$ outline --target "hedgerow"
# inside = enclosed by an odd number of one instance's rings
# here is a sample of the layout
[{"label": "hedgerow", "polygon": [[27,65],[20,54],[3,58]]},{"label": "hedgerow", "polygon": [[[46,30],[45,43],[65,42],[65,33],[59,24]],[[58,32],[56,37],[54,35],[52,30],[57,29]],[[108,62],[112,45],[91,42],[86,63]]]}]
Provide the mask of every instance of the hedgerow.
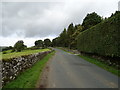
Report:
[{"label": "hedgerow", "polygon": [[79,51],[87,53],[92,53],[101,55],[105,56],[109,56],[114,57],[112,56],[119,57],[120,57],[120,13],[118,10],[114,15],[98,24],[97,25],[90,28],[86,30],[79,34],[77,42],[77,47]]}]

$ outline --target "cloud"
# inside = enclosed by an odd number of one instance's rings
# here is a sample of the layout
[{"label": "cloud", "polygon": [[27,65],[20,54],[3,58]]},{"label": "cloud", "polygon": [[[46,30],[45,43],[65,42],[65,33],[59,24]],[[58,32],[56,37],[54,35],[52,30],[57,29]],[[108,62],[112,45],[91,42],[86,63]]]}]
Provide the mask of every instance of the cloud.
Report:
[{"label": "cloud", "polygon": [[[119,0],[108,0],[110,1],[102,0],[49,0],[51,1],[45,0],[39,0],[41,1],[35,0],[28,0],[30,1],[24,0],[16,0],[18,1],[10,0],[4,0],[4,2],[0,3],[0,27],[2,31],[2,33],[0,33],[0,36],[3,37],[2,39],[10,37],[24,38],[37,38],[56,37],[65,27],[66,29],[71,22],[72,22],[75,24],[83,23],[82,22],[83,18],[88,14],[86,13],[96,12],[100,15],[104,17],[108,17],[109,16],[116,11],[118,7],[117,4]],[[11,38],[12,41],[13,38]]]},{"label": "cloud", "polygon": [[26,37],[33,37],[38,36],[45,37],[51,34],[52,35],[53,35],[57,33],[58,35],[59,31],[57,30],[64,22],[66,17],[65,13],[61,12],[61,9],[60,9],[63,5],[60,3],[27,3],[23,2],[25,3],[3,3],[2,13],[3,13],[3,31],[2,36],[7,37],[5,36],[9,36],[15,33],[20,32]]}]

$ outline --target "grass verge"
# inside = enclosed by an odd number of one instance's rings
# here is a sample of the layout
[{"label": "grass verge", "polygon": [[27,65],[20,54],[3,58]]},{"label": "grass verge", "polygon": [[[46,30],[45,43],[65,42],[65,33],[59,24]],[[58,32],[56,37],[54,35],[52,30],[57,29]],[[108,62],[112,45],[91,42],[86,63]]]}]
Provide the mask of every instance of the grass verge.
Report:
[{"label": "grass verge", "polygon": [[19,57],[19,56],[32,54],[45,51],[49,51],[51,49],[38,49],[36,50],[24,50],[21,52],[15,52],[6,54],[2,54],[2,59],[6,59],[15,57]]},{"label": "grass verge", "polygon": [[120,70],[117,69],[104,63],[105,62],[100,62],[100,61],[94,58],[88,56],[78,55],[80,57],[87,61],[96,65],[104,69],[105,70],[110,72],[120,77]]},{"label": "grass verge", "polygon": [[[110,72],[120,77],[120,70],[117,69],[112,66],[110,66],[104,63],[105,62],[100,62],[100,61],[92,57],[83,55],[77,55],[87,61],[96,65],[104,69],[105,70]],[[74,53],[68,51],[61,47],[59,49],[65,50],[64,51],[69,53],[74,54]]]},{"label": "grass verge", "polygon": [[42,70],[44,67],[46,63],[50,58],[50,57],[54,55],[55,51],[51,53],[46,56],[41,60],[37,62],[34,66],[29,69],[28,69],[24,72],[20,74],[17,78],[9,83],[5,86],[4,85],[3,89],[8,88],[35,88],[35,84],[36,86],[37,80],[38,80],[40,75],[41,75]]}]

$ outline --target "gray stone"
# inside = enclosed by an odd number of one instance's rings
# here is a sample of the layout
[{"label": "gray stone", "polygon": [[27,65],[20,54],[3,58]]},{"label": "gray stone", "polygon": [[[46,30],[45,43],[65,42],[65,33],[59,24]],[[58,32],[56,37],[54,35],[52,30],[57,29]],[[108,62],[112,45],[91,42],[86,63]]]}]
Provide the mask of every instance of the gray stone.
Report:
[{"label": "gray stone", "polygon": [[52,51],[48,51],[46,52],[42,52],[34,54],[28,55],[23,56],[15,58],[12,58],[8,60],[3,61],[5,60],[2,61],[2,84],[3,86],[8,83],[12,80],[13,80],[22,72],[31,67],[39,60],[40,60],[46,55]]}]

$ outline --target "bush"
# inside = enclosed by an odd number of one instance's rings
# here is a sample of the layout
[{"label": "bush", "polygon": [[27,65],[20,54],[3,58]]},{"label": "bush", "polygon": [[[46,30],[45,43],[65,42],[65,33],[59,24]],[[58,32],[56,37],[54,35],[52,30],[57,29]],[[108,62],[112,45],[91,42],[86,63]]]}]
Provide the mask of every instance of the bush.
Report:
[{"label": "bush", "polygon": [[120,35],[119,37],[120,33],[119,27],[120,25],[120,12],[117,11],[117,15],[116,13],[111,17],[106,20],[105,20],[102,22],[91,28],[86,30],[79,34],[77,42],[77,47],[79,51],[89,53],[93,53],[105,56],[109,56],[114,57],[112,56],[119,57],[120,57]]},{"label": "bush", "polygon": [[8,53],[4,51],[3,54],[7,54]]},{"label": "bush", "polygon": [[16,42],[14,46],[14,51],[20,52],[25,49],[27,48],[27,46],[23,44],[25,43],[21,40],[20,40]]}]

